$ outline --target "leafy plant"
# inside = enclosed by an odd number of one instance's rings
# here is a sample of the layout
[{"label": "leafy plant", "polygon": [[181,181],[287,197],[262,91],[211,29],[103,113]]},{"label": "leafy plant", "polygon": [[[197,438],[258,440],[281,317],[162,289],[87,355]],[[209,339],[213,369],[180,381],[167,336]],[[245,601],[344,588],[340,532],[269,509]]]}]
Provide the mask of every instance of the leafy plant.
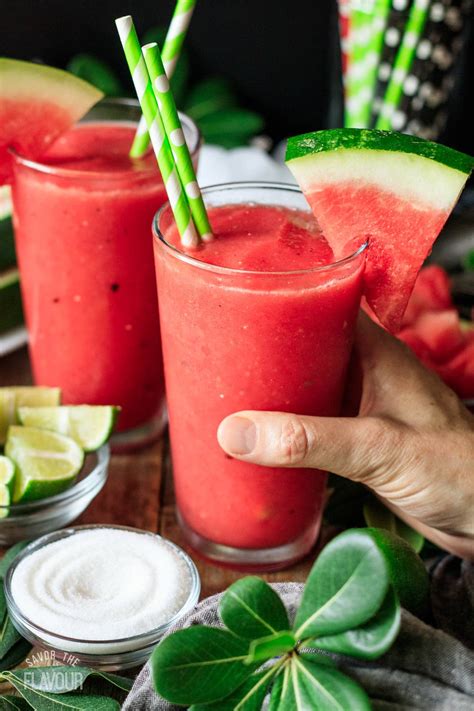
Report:
[{"label": "leafy plant", "polygon": [[124,89],[120,81],[114,72],[108,64],[102,60],[90,54],[82,53],[73,57],[66,66],[67,71],[93,84],[107,96],[116,97],[124,95]]},{"label": "leafy plant", "polygon": [[87,711],[118,711],[121,706],[117,700],[94,692],[85,692],[83,686],[92,679],[97,678],[118,690],[122,695],[132,687],[132,680],[119,676],[80,666],[66,666],[30,667],[12,670],[12,668],[24,661],[33,646],[22,637],[12,624],[6,605],[3,580],[8,569],[15,558],[28,543],[21,542],[8,549],[0,563],[0,683],[9,682],[21,696],[0,695],[0,711],[66,711],[76,710]]},{"label": "leafy plant", "polygon": [[356,682],[339,671],[328,653],[339,653],[361,659],[372,660],[387,652],[399,632],[401,604],[419,606],[427,591],[427,575],[421,560],[407,543],[392,533],[372,528],[348,530],[331,541],[320,554],[309,576],[292,626],[282,601],[274,590],[262,580],[253,576],[244,578],[231,585],[221,599],[219,610],[224,629],[197,625],[181,630],[166,638],[156,647],[151,660],[153,680],[156,691],[172,703],[190,707],[191,711],[256,711],[261,708],[265,697],[270,694],[270,711],[304,708],[331,710],[364,711],[371,708],[367,694]]},{"label": "leafy plant", "polygon": [[78,666],[51,666],[47,667],[33,667],[0,673],[0,681],[8,681],[22,697],[1,697],[5,702],[2,708],[9,709],[8,703],[14,709],[34,709],[34,711],[58,711],[75,709],[83,711],[118,711],[121,706],[117,700],[103,695],[83,692],[83,684],[92,677],[97,677],[110,686],[114,687],[122,692],[128,692],[133,684],[131,680],[120,676]]},{"label": "leafy plant", "polygon": [[388,530],[406,540],[418,554],[422,550],[425,540],[423,536],[404,522],[378,500],[375,496],[371,496],[368,501],[364,504],[363,510],[364,516],[367,526],[378,527]]},{"label": "leafy plant", "polygon": [[421,552],[425,544],[425,540],[423,536],[406,524],[390,510],[362,484],[331,474],[328,482],[329,498],[325,509],[324,516],[327,522],[336,526],[348,527],[352,526],[365,525],[369,527],[376,527],[388,530],[407,541],[417,553]]},{"label": "leafy plant", "polygon": [[26,542],[21,542],[11,547],[0,562],[0,672],[10,668],[23,661],[29,653],[31,646],[20,634],[14,627],[8,614],[4,591],[4,577],[10,565],[14,559],[27,544]]}]

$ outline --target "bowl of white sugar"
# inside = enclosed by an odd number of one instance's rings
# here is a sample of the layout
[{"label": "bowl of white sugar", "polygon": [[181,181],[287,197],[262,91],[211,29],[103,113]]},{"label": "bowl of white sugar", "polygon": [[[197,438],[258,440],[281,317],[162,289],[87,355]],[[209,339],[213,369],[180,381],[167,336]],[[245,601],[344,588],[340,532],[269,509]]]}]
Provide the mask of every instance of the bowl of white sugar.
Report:
[{"label": "bowl of white sugar", "polygon": [[55,650],[59,659],[75,659],[79,663],[105,670],[129,669],[145,663],[161,637],[198,602],[200,591],[200,580],[196,567],[190,557],[178,546],[156,534],[126,527],[94,525],[69,528],[46,535],[27,546],[11,565],[5,578],[5,596],[12,622],[21,634],[34,645]]}]

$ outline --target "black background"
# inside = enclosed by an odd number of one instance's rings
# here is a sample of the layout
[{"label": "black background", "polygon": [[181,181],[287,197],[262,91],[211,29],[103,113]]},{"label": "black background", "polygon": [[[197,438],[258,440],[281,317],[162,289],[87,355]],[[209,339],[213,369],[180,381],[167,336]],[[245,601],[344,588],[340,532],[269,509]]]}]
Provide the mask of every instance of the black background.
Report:
[{"label": "black background", "polygon": [[[312,130],[340,123],[341,95],[337,30],[336,0],[199,0],[187,39],[194,77],[222,74],[234,82],[243,104],[260,111],[267,119],[267,132],[277,139],[289,134]],[[169,23],[175,0],[0,0],[0,54],[23,59],[40,59],[49,64],[63,66],[77,52],[91,52],[111,63],[129,86],[126,67],[114,23],[115,17],[132,13],[139,35],[153,25]],[[470,36],[458,75],[457,87],[453,97],[449,123],[443,139],[446,143],[474,154],[474,121],[467,108],[474,75],[474,44],[471,21]]]}]

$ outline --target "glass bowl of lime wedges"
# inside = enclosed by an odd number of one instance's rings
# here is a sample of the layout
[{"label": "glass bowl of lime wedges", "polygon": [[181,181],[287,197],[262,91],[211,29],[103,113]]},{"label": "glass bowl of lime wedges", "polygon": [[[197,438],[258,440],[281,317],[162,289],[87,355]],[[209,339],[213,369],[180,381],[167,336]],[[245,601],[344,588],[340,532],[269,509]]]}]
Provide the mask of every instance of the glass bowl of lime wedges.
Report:
[{"label": "glass bowl of lime wedges", "polygon": [[20,540],[35,538],[68,525],[80,515],[104,486],[107,476],[110,453],[107,441],[112,433],[118,409],[110,406],[91,406],[85,405],[59,406],[60,392],[54,388],[20,388],[0,388],[0,445],[4,451],[0,455],[0,545],[7,545]]}]

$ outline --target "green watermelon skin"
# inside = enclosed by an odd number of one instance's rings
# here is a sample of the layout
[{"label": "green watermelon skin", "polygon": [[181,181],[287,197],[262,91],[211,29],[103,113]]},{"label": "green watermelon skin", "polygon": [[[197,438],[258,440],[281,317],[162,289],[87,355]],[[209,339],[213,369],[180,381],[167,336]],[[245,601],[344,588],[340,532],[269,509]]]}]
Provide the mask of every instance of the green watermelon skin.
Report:
[{"label": "green watermelon skin", "polygon": [[443,146],[404,135],[387,132],[352,129],[334,129],[296,137],[289,140],[286,159],[337,258],[344,258],[365,241],[369,242],[366,265],[364,291],[367,301],[382,324],[392,332],[398,331],[418,273],[456,202],[474,164],[473,158]]}]

